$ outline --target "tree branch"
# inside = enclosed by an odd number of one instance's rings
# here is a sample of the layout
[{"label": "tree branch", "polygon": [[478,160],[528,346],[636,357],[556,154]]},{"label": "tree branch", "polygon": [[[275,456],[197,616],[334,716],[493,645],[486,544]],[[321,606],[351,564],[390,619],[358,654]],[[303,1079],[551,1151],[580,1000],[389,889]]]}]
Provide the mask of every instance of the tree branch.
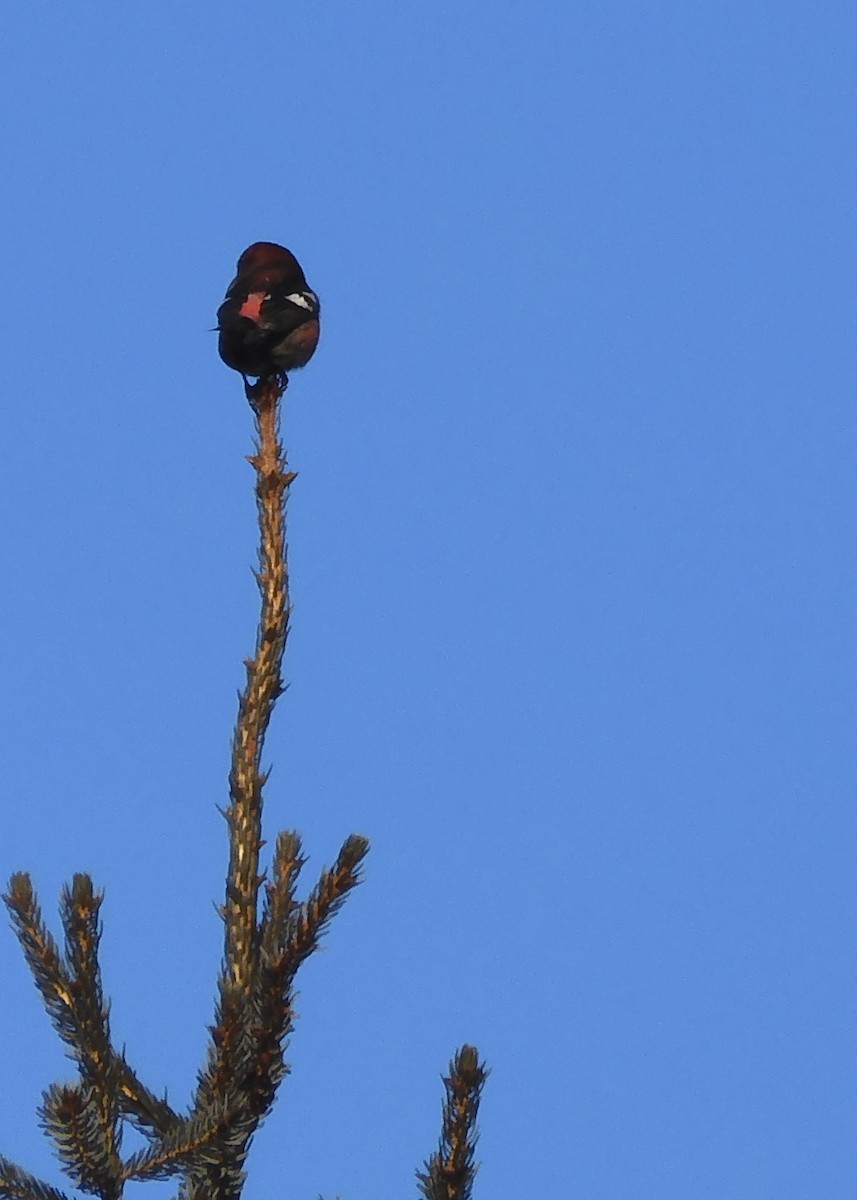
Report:
[{"label": "tree branch", "polygon": [[[64,961],[55,940],[45,924],[29,875],[18,873],[11,877],[4,898],[25,957],[52,1023],[76,1061],[80,1062],[81,1048],[87,1040],[85,1030],[90,1016],[81,1011],[80,993],[69,966]],[[154,1095],[139,1079],[122,1054],[108,1047],[111,1069],[115,1071],[119,1105],[122,1112],[144,1133],[164,1135],[180,1118],[165,1101]]]},{"label": "tree branch", "polygon": [[0,1155],[0,1199],[5,1200],[68,1200],[67,1196],[60,1190],[43,1182]]},{"label": "tree branch", "polygon": [[419,1189],[425,1200],[470,1200],[473,1182],[478,1166],[474,1161],[475,1149],[478,1138],[476,1123],[481,1094],[488,1072],[480,1061],[475,1047],[464,1044],[450,1063],[449,1076],[444,1078],[446,1093],[443,1107],[442,1130],[438,1150],[426,1161],[424,1173],[418,1171]]}]

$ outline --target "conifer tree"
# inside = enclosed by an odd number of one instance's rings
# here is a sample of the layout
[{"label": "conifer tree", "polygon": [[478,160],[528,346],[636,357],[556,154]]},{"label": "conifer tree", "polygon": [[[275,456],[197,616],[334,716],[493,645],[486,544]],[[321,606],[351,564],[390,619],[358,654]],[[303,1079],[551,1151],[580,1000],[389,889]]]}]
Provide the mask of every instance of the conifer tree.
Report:
[{"label": "conifer tree", "polygon": [[[288,830],[277,835],[268,873],[261,869],[263,791],[267,777],[261,766],[265,736],[283,684],[281,670],[289,629],[290,603],[285,531],[286,499],[295,475],[288,470],[279,436],[280,404],[288,379],[271,376],[246,390],[256,420],[256,452],[248,459],[254,469],[260,542],[257,580],[261,602],[254,654],[248,659],[232,744],[228,806],[224,812],[228,832],[229,856],[223,905],[224,947],[209,1047],[187,1112],[179,1112],[144,1082],[112,1039],[98,958],[102,896],[87,874],[77,874],[61,894],[62,947],[47,928],[28,874],[13,874],[4,898],[20,943],[50,1019],[77,1067],[77,1083],[53,1083],[44,1093],[39,1116],[74,1187],[104,1200],[120,1200],[126,1181],[176,1179],[179,1200],[239,1200],[245,1177],[245,1162],[255,1130],[270,1111],[288,1068],[285,1056],[294,1025],[295,978],[303,962],[316,951],[329,924],[358,881],[369,841],[354,833],[345,840],[332,867],[324,870],[303,900],[296,895],[303,859],[299,834]],[[476,1116],[487,1071],[473,1046],[463,1045],[449,1064],[439,1146],[416,1175],[423,1200],[470,1200],[475,1170]],[[69,1200],[65,1194],[0,1155],[0,1200]],[[128,1123],[145,1137],[145,1148],[127,1156],[122,1154],[122,1131]]]}]

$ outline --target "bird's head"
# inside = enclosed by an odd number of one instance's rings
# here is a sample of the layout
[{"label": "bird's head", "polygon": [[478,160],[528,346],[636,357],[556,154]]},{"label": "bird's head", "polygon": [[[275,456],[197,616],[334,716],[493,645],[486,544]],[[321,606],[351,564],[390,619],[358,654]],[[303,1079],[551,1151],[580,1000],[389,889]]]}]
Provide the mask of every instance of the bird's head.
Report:
[{"label": "bird's head", "polygon": [[268,242],[257,242],[249,246],[240,256],[237,263],[237,275],[255,274],[271,271],[294,280],[302,286],[307,285],[301,268],[295,256],[287,249],[279,244]]}]

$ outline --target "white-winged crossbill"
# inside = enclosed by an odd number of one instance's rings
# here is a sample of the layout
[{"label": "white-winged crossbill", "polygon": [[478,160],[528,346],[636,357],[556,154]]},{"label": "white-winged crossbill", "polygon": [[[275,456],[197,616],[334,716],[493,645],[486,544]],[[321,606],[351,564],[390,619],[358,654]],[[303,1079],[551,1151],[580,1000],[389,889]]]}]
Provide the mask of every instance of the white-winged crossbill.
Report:
[{"label": "white-winged crossbill", "polygon": [[257,242],[246,249],[238,260],[236,274],[217,313],[217,327],[219,334],[219,353],[224,363],[246,377],[251,376],[261,379],[286,375],[290,370],[304,366],[313,355],[319,339],[319,299],[307,284],[302,268],[289,250],[275,243]]}]

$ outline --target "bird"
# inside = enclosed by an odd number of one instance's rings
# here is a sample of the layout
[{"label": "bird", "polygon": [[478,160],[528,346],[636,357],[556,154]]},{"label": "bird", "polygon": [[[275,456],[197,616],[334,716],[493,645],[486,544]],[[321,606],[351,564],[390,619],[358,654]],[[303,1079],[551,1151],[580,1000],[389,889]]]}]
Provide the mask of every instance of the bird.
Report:
[{"label": "bird", "polygon": [[255,242],[242,252],[237,262],[236,275],[227,288],[224,300],[217,311],[218,348],[220,357],[226,365],[242,374],[246,385],[248,376],[263,380],[275,377],[285,379],[289,371],[305,366],[315,351],[320,333],[318,296],[307,284],[302,268],[290,250],[274,242]]}]

